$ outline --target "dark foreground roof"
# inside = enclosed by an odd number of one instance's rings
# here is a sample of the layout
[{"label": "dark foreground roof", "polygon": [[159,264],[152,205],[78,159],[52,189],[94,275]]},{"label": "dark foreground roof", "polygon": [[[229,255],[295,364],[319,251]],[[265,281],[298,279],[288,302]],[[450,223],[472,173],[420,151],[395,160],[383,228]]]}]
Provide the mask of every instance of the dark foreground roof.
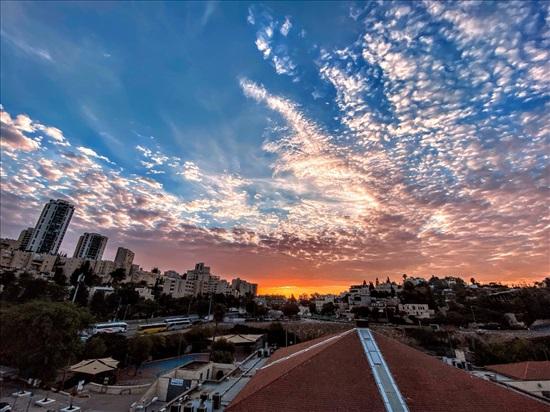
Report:
[{"label": "dark foreground roof", "polygon": [[[333,335],[280,350],[274,354],[267,365],[260,369],[233,401],[226,410],[230,412],[257,411],[386,411],[362,344],[355,329],[346,333]],[[464,371],[445,364],[439,360],[390,338],[374,333],[375,339],[402,396],[411,412],[449,411],[466,412],[497,412],[550,411],[550,406],[489,381],[478,378]]]},{"label": "dark foreground roof", "polygon": [[499,364],[486,366],[486,369],[490,370],[517,380],[550,380],[550,361],[531,361],[527,362],[519,362],[507,364]]}]

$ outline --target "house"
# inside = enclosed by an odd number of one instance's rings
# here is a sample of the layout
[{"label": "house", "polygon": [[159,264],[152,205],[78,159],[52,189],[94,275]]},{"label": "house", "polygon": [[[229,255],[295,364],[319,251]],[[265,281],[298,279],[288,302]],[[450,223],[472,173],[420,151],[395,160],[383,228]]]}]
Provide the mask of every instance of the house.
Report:
[{"label": "house", "polygon": [[231,334],[229,335],[224,335],[215,337],[214,341],[224,340],[234,345],[236,350],[236,354],[248,354],[254,351],[259,349],[263,346],[264,342],[264,334]]},{"label": "house", "polygon": [[438,359],[367,328],[355,328],[342,333],[332,335],[278,350],[265,365],[261,367],[225,410],[229,412],[308,411],[369,411],[382,412],[389,411],[434,412],[438,411],[461,412],[490,412],[513,411],[548,412],[550,408],[547,404],[492,382],[478,378],[465,371],[445,364]]},{"label": "house", "polygon": [[435,311],[429,308],[428,304],[421,304],[409,303],[407,304],[402,304],[398,305],[398,311],[405,313],[406,316],[414,316],[419,319],[428,319],[434,316]]},{"label": "house", "polygon": [[550,361],[530,361],[526,362],[520,362],[505,364],[489,365],[484,368],[490,372],[484,376],[492,380],[506,385],[518,390],[526,392],[532,395],[550,400]]}]

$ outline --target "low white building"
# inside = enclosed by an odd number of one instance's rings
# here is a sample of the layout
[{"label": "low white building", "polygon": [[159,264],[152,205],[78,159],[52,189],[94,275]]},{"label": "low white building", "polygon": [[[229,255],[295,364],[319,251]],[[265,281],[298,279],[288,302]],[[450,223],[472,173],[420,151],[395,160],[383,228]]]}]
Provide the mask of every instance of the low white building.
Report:
[{"label": "low white building", "polygon": [[334,303],[335,301],[336,296],[334,295],[329,294],[327,295],[322,295],[316,298],[314,301],[316,308],[317,311],[320,312],[325,304],[330,303]]},{"label": "low white building", "polygon": [[414,316],[419,319],[428,319],[434,316],[435,313],[433,309],[429,309],[428,304],[421,304],[410,303],[406,304],[398,304],[398,312],[404,312],[408,316]]},{"label": "low white building", "polygon": [[142,287],[138,288],[135,288],[135,290],[138,294],[138,295],[146,300],[154,300],[154,296],[151,288],[147,287]]}]

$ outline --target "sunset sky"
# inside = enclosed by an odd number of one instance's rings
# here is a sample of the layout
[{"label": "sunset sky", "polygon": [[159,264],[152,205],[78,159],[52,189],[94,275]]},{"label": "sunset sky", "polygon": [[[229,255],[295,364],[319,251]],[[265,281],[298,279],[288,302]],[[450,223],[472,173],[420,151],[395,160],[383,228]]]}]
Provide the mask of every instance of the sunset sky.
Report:
[{"label": "sunset sky", "polygon": [[408,2],[337,2],[217,3],[1,2],[1,101],[2,107],[1,236],[16,238],[20,230],[35,223],[44,203],[51,198],[65,198],[77,206],[61,250],[72,256],[78,236],[85,231],[103,233],[110,238],[104,258],[112,259],[118,245],[135,250],[137,263],[148,269],[154,266],[182,273],[202,260],[222,277],[240,276],[260,284],[260,292],[338,292],[351,283],[403,275],[454,275],[506,282],[539,280],[550,273],[549,241],[550,57],[550,2]]}]

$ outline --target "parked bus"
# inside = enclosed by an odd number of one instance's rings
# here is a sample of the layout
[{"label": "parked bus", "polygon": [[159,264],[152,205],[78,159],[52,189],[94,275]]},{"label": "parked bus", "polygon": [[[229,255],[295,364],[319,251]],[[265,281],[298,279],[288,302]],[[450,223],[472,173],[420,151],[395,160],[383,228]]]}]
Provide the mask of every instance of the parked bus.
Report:
[{"label": "parked bus", "polygon": [[138,325],[137,333],[140,334],[153,334],[161,332],[167,331],[167,323],[163,322],[158,322],[160,323],[155,323]]},{"label": "parked bus", "polygon": [[167,326],[167,330],[170,331],[184,329],[192,325],[191,319],[187,318],[171,318],[165,320]]},{"label": "parked bus", "polygon": [[98,323],[91,326],[89,330],[89,335],[93,336],[94,335],[100,333],[126,333],[128,326],[128,324],[124,322],[110,322],[106,323]]}]

